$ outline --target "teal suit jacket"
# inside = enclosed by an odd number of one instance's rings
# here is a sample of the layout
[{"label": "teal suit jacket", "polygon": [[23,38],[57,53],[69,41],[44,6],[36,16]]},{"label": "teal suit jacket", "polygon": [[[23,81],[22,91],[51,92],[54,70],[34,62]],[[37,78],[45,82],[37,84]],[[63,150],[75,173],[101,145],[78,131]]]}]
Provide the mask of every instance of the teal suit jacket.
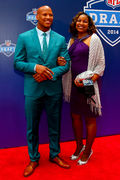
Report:
[{"label": "teal suit jacket", "polygon": [[[23,33],[19,35],[16,47],[14,61],[14,68],[18,70],[24,72],[24,95],[27,96],[42,97],[44,94],[51,95],[57,94],[62,92],[62,75],[68,71],[69,69],[69,62],[70,60],[66,46],[65,38],[59,34],[51,30],[50,35],[49,45],[46,59],[43,59],[42,53],[37,33],[36,28],[35,28],[31,30]],[[54,80],[47,80],[39,83],[34,80],[33,76],[34,72],[34,68],[36,64],[44,65],[45,66],[49,68],[54,72],[53,79]],[[63,56],[66,60],[67,62],[65,66],[58,66],[57,63],[57,59],[59,56]]]}]

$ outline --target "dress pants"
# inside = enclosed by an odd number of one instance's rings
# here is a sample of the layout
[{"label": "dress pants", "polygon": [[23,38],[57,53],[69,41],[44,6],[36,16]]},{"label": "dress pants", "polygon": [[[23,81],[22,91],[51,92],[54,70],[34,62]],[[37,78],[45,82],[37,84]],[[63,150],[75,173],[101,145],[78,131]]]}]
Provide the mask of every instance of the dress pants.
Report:
[{"label": "dress pants", "polygon": [[28,150],[31,162],[32,161],[38,161],[40,157],[40,153],[38,152],[39,140],[39,127],[40,117],[43,109],[44,107],[47,115],[48,125],[49,144],[50,150],[50,157],[53,158],[57,156],[60,152],[60,143],[59,145],[60,139],[60,128],[61,112],[62,98],[62,94],[58,94],[53,96],[44,95],[44,96],[39,98],[33,97],[25,96],[25,110],[27,122],[27,134]]}]

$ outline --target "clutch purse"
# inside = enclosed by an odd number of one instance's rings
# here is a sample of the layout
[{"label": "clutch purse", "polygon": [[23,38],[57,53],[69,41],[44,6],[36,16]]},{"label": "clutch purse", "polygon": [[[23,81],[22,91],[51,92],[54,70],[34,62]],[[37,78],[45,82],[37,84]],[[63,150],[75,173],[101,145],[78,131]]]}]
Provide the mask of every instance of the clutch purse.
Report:
[{"label": "clutch purse", "polygon": [[91,98],[94,94],[95,96],[95,91],[93,81],[90,79],[85,79],[84,81],[83,79],[84,88],[83,86],[84,90],[84,93],[87,98]]}]

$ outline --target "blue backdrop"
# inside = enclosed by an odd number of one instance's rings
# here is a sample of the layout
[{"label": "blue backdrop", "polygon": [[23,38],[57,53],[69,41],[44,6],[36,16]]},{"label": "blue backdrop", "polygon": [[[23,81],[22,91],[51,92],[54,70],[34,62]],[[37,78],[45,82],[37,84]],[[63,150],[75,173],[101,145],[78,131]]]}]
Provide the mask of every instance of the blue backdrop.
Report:
[{"label": "blue backdrop", "polygon": [[[26,14],[31,15],[32,9],[37,8],[43,5],[49,5],[53,9],[54,17],[53,29],[57,32],[66,37],[66,41],[68,42],[70,35],[68,29],[72,19],[76,14],[77,12],[82,11],[89,1],[84,0],[75,0],[77,1],[69,0],[23,0],[19,1],[15,0],[0,0],[0,148],[13,147],[18,146],[22,146],[27,144],[26,137],[26,123],[24,111],[23,81],[23,74],[14,71],[13,64],[15,44],[16,44],[18,35],[19,34],[30,29],[34,28],[35,25],[31,22],[26,20]],[[105,18],[106,16],[103,17],[99,14],[96,15],[101,17],[101,22],[105,23],[106,20],[112,25],[107,29],[98,26],[99,29],[112,39],[109,41],[105,40],[100,34],[101,31],[97,31],[102,41],[105,50],[106,64],[106,68],[104,76],[102,79],[102,88],[101,91],[102,107],[103,116],[97,119],[98,130],[97,131],[97,136],[103,136],[116,134],[120,134],[120,120],[119,115],[120,107],[119,109],[120,95],[119,96],[120,89],[120,85],[119,81],[120,73],[120,56],[119,58],[120,46],[119,40],[120,36],[120,27],[115,28],[113,25],[117,23],[117,17],[118,15],[120,17],[119,11],[116,17],[114,16],[110,19]],[[70,116],[69,104],[63,103],[62,117],[61,124],[61,141],[72,140],[73,138],[72,124]],[[46,116],[44,112],[40,123],[40,143],[47,143],[48,141],[47,125]],[[107,1],[101,0],[97,5],[96,3],[94,8],[102,9],[105,8],[110,11],[116,11],[120,10],[119,5],[108,5]],[[114,39],[116,43],[110,42]]]}]

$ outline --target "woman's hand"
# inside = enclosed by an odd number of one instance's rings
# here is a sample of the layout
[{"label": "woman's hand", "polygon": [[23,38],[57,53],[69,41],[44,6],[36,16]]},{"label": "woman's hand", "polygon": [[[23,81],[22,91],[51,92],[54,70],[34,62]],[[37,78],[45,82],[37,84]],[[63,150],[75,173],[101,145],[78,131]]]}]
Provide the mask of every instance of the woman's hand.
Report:
[{"label": "woman's hand", "polygon": [[82,79],[79,79],[77,77],[74,81],[75,85],[78,87],[83,87],[84,86],[83,83]]},{"label": "woman's hand", "polygon": [[66,63],[66,61],[64,57],[59,56],[57,60],[57,64],[60,66],[64,66]]},{"label": "woman's hand", "polygon": [[98,74],[94,74],[91,79],[94,83],[96,80],[98,80],[99,76]]}]

